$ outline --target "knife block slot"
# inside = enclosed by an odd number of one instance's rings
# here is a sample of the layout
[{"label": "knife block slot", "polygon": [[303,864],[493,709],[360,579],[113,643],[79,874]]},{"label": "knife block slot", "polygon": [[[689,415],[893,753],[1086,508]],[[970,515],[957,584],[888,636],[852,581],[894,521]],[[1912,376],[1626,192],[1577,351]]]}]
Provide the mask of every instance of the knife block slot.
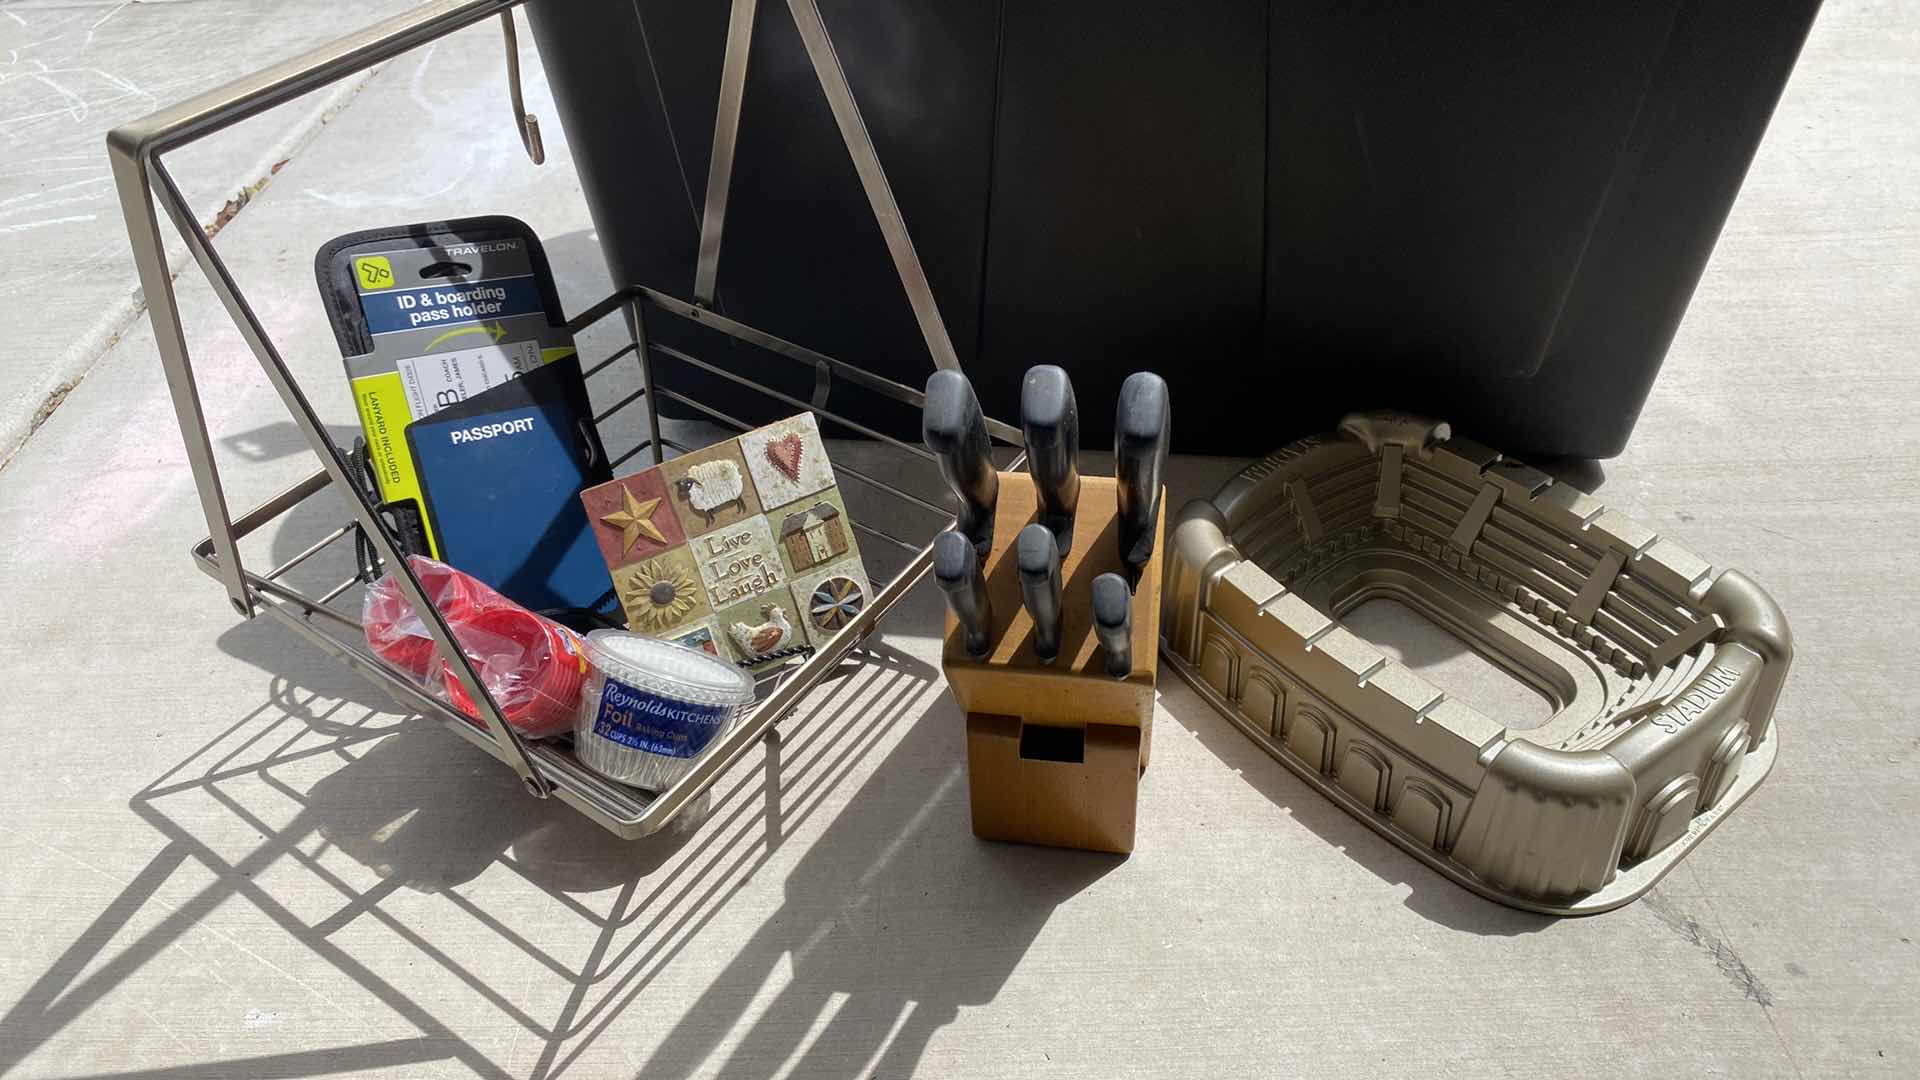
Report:
[{"label": "knife block slot", "polygon": [[1061,727],[1037,724],[1023,724],[1020,735],[1019,754],[1021,760],[1084,764],[1086,733],[1083,727]]},{"label": "knife block slot", "polygon": [[[1033,649],[1033,624],[1021,601],[1013,542],[1022,528],[1037,518],[1037,502],[1030,477],[1001,472],[992,546],[980,566],[994,618],[989,651],[979,659],[966,654],[961,629],[948,613],[942,663],[951,692],[966,714],[973,829],[980,838],[1124,853],[1133,850],[1138,781],[1148,762],[1158,657],[1162,545],[1158,542],[1133,594],[1131,654],[1134,667],[1124,679],[1111,677],[1092,625],[1091,584],[1099,574],[1120,571],[1114,480],[1083,476],[1070,550],[1062,559],[1061,650],[1054,664],[1041,663]],[[1164,498],[1158,530],[1164,532]]]}]

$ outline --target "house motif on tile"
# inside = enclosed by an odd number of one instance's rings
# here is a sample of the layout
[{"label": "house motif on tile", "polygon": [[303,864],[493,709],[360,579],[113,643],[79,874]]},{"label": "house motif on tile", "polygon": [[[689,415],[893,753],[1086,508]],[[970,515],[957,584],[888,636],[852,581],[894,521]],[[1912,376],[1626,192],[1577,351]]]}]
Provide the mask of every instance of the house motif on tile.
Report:
[{"label": "house motif on tile", "polygon": [[849,548],[844,517],[838,508],[829,502],[820,501],[803,513],[787,515],[781,529],[780,543],[785,549],[790,563],[797,572],[809,570],[846,554]]}]

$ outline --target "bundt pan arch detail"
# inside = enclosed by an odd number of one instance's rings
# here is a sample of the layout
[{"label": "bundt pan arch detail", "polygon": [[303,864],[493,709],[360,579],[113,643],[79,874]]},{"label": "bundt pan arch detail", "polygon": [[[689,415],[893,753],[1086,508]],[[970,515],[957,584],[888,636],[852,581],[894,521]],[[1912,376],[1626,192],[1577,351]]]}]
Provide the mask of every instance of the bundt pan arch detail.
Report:
[{"label": "bundt pan arch detail", "polygon": [[[1580,491],[1418,416],[1376,412],[1348,415],[1335,433],[1302,438],[1242,470],[1211,497],[1184,506],[1170,535],[1162,620],[1164,653],[1200,694],[1276,759],[1356,817],[1452,880],[1504,905],[1553,914],[1591,914],[1628,903],[1649,889],[1760,783],[1777,757],[1771,717],[1793,650],[1782,611],[1758,585],[1736,570],[1722,570]],[[1384,596],[1413,608],[1546,697],[1555,711],[1544,724],[1522,728],[1455,700],[1339,623],[1359,605]]]}]

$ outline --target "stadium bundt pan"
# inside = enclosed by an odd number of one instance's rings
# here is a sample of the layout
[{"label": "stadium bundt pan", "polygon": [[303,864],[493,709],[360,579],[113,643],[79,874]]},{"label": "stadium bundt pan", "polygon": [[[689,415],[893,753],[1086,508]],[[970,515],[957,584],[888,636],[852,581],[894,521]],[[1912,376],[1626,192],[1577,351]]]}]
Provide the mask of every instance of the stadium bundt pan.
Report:
[{"label": "stadium bundt pan", "polygon": [[[1163,651],[1200,694],[1281,763],[1370,827],[1454,881],[1503,905],[1553,914],[1590,914],[1626,904],[1648,890],[1760,783],[1778,753],[1771,717],[1792,653],[1789,626],[1771,598],[1742,572],[1715,569],[1692,552],[1545,474],[1450,432],[1448,425],[1404,414],[1349,415],[1334,434],[1304,438],[1244,469],[1212,497],[1187,504],[1172,532],[1163,600]],[[1341,623],[1355,608],[1381,597],[1400,602],[1546,698],[1552,715],[1541,724],[1487,715],[1438,688]]]}]

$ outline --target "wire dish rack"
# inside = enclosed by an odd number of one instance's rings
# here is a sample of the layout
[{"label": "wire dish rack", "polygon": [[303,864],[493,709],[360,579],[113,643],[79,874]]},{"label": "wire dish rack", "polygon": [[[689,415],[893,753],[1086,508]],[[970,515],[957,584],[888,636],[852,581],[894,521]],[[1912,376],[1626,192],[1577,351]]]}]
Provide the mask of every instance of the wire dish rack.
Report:
[{"label": "wire dish rack", "polygon": [[[872,545],[867,557],[870,580],[884,582],[861,613],[809,657],[793,660],[760,679],[757,706],[714,744],[689,773],[664,791],[648,793],[606,780],[579,763],[569,740],[527,741],[511,728],[430,602],[382,519],[167,170],[162,155],[382,61],[494,16],[503,19],[514,122],[534,163],[541,159],[536,123],[522,110],[511,10],[521,0],[440,0],[115,130],[107,138],[115,177],[157,343],[209,532],[191,551],[198,566],[224,586],[236,613],[276,619],[388,692],[399,704],[433,718],[512,768],[532,796],[560,799],[621,837],[637,838],[663,829],[775,727],[820,681],[851,657],[931,565],[931,537],[951,521],[950,509],[886,479],[897,467],[858,467],[836,460],[835,470],[899,509],[874,519],[920,521],[907,537],[856,521],[855,527],[904,564],[890,574],[878,572]],[[755,0],[736,0],[727,43],[693,300],[634,285],[607,296],[569,320],[575,339],[619,315],[627,341],[601,358],[581,354],[600,425],[644,411],[645,437],[613,458],[617,467],[645,451],[655,462],[691,448],[662,435],[661,405],[667,401],[733,432],[756,426],[674,386],[714,378],[755,393],[788,411],[806,410],[902,463],[933,460],[925,449],[848,418],[843,403],[850,394],[874,395],[911,410],[923,405],[922,392],[711,311]],[[215,459],[166,258],[156,203],[171,221],[323,467],[253,508],[232,515]],[[958,367],[949,339],[814,0],[788,0],[936,366]],[[368,650],[357,614],[358,536],[371,545],[374,565],[391,569],[481,715],[479,725],[432,696]],[[343,498],[352,516],[299,552],[264,571],[248,568],[239,551],[240,540],[279,524],[331,488]],[[670,322],[703,327],[693,338],[722,344],[708,358],[653,337]],[[357,569],[325,591],[301,589],[291,582],[332,561]],[[637,364],[640,386],[601,409],[603,373],[616,373]],[[988,430],[999,443],[1018,446],[1018,428],[992,420]],[[782,388],[811,379],[806,399]]]}]

